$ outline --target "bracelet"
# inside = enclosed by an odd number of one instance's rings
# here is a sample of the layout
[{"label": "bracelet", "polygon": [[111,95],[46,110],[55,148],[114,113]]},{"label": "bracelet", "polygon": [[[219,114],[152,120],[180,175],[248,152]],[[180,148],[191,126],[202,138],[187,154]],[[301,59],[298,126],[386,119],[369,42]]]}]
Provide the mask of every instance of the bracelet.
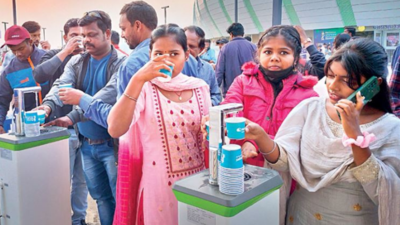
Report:
[{"label": "bracelet", "polygon": [[346,136],[348,135],[344,134],[342,138],[342,142],[345,147],[349,146],[353,144],[362,148],[366,148],[369,147],[370,143],[374,142],[376,139],[375,135],[371,133],[370,135],[368,132],[363,132],[363,136],[358,136],[356,140],[353,139]]},{"label": "bracelet", "polygon": [[274,145],[272,150],[266,153],[264,153],[260,151],[260,153],[264,156],[266,156],[271,154],[275,151],[277,144],[276,146],[276,142],[274,142]]},{"label": "bracelet", "polygon": [[137,102],[137,98],[135,98],[125,93],[124,92],[124,96],[131,100],[135,102]]}]

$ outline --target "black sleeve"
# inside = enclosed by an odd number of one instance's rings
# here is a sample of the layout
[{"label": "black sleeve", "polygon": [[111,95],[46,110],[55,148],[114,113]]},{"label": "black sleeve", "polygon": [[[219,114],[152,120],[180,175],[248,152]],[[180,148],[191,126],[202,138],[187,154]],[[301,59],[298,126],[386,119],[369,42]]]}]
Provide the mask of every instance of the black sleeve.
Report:
[{"label": "black sleeve", "polygon": [[36,82],[40,83],[44,83],[51,80],[55,80],[56,79],[52,77],[56,74],[57,69],[61,66],[62,62],[56,55],[62,50],[52,50],[48,52],[41,58],[40,64],[36,66],[33,72],[33,75]]},{"label": "black sleeve", "polygon": [[322,79],[325,75],[324,72],[324,68],[326,61],[325,56],[322,52],[318,51],[315,45],[311,45],[305,50],[307,50],[310,56],[310,60],[306,63],[305,68],[308,72],[308,74],[316,76],[318,76],[318,79]]},{"label": "black sleeve", "polygon": [[10,103],[12,99],[13,91],[7,79],[6,80],[6,75],[4,71],[3,72],[0,76],[0,126],[3,126],[3,124],[6,118],[7,113],[9,109]]}]

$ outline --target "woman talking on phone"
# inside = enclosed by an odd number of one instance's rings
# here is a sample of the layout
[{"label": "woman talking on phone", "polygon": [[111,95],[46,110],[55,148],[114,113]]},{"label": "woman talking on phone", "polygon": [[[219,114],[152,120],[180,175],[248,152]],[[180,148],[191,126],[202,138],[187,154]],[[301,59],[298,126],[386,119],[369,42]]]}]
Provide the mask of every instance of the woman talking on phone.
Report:
[{"label": "woman talking on phone", "polygon": [[[303,101],[293,109],[283,123],[274,140],[270,139],[262,127],[250,121],[246,128],[246,138],[255,140],[268,165],[279,172],[287,172],[297,183],[296,189],[287,201],[281,203],[281,213],[286,213],[286,224],[353,224],[379,224],[383,225],[400,224],[400,120],[392,113],[385,73],[388,58],[383,47],[371,40],[361,38],[346,44],[327,61],[325,69],[328,98],[311,98]],[[357,90],[356,103],[346,99],[374,75],[377,79],[376,87],[364,85],[364,90],[379,90],[377,94],[364,104],[364,99],[370,95],[363,96]]]}]

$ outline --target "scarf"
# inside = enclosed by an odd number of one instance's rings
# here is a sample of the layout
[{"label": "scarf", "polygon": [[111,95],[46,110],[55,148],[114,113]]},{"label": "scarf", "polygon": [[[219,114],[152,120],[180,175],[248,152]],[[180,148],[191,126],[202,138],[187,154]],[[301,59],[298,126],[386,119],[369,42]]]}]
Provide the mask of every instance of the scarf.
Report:
[{"label": "scarf", "polygon": [[202,86],[207,85],[205,82],[199,82],[199,79],[187,76],[181,73],[180,73],[167,82],[162,82],[160,81],[156,78],[150,81],[151,83],[155,85],[161,89],[168,91],[179,91],[190,90],[202,87]]},{"label": "scarf", "polygon": [[[138,211],[141,203],[137,201],[142,197],[138,196],[140,187],[139,187],[142,177],[142,169],[143,149],[140,136],[140,128],[137,123],[134,124],[132,124],[128,132],[120,138],[119,154],[118,161],[118,174],[116,196],[116,207],[113,225],[130,225],[138,223],[143,223],[142,218],[138,218],[136,217],[142,213]],[[180,91],[196,89],[207,85],[205,82],[197,78],[189,77],[181,73],[180,73],[168,82],[161,82],[156,78],[150,81],[150,83],[155,85],[161,89],[168,91]]]}]

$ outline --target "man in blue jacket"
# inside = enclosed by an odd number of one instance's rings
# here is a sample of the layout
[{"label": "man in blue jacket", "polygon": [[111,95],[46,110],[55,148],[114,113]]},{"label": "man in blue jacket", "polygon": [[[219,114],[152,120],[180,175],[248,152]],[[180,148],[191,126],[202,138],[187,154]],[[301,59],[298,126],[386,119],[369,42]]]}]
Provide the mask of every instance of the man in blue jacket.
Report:
[{"label": "man in blue jacket", "polygon": [[[0,134],[4,133],[3,124],[8,110],[13,97],[13,90],[16,88],[23,88],[41,85],[42,89],[39,96],[39,100],[41,103],[43,97],[46,95],[50,88],[47,82],[39,84],[34,80],[33,73],[35,66],[39,64],[41,58],[46,52],[34,46],[33,41],[31,40],[29,32],[23,27],[15,25],[6,30],[5,37],[5,44],[2,46],[7,45],[16,57],[12,59],[7,67],[5,68],[0,77]],[[37,102],[34,94],[25,94],[25,111],[29,111],[36,107]]]}]

